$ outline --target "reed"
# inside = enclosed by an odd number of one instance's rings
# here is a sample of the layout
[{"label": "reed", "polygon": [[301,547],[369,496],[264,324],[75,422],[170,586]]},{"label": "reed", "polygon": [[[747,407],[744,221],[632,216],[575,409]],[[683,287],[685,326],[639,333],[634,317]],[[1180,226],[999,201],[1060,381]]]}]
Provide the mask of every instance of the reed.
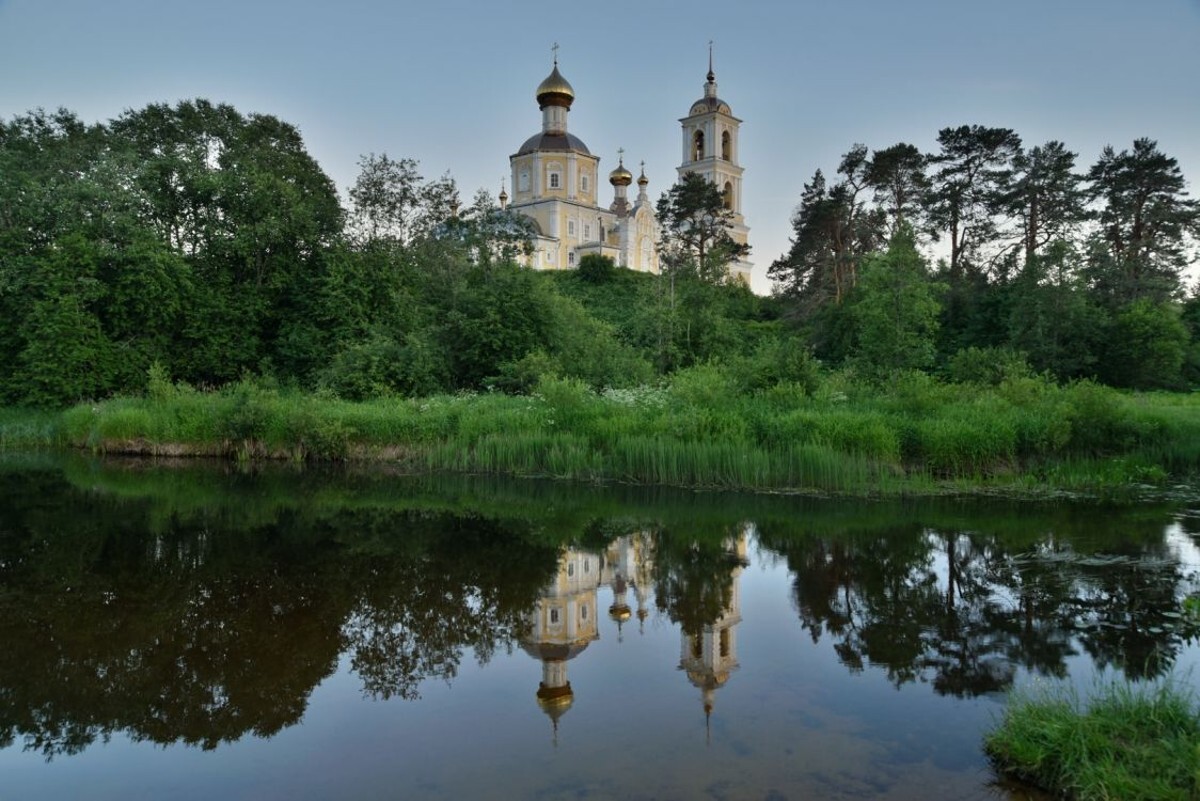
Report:
[{"label": "reed", "polygon": [[997,728],[985,737],[985,748],[997,769],[1057,795],[1082,801],[1121,799],[1125,801],[1183,801],[1200,797],[1200,711],[1194,695],[1169,681],[1149,687],[1117,682],[1102,686],[1091,699],[1083,702],[1075,691],[1056,686],[1014,693]]},{"label": "reed", "polygon": [[1061,387],[1028,376],[990,388],[945,384],[921,375],[903,375],[885,386],[862,386],[846,376],[834,377],[817,393],[787,384],[757,391],[743,390],[717,367],[686,370],[672,384],[596,393],[578,381],[544,378],[531,395],[462,394],[410,399],[387,398],[358,402],[285,390],[248,380],[208,393],[167,385],[148,395],[74,407],[58,415],[12,412],[0,417],[0,447],[63,443],[96,451],[308,460],[385,459],[422,469],[761,490],[813,490],[842,493],[961,491],[972,486],[1026,491],[1035,488],[1113,494],[1115,488],[1165,483],[1170,477],[1200,473],[1200,401],[1181,395],[1128,395],[1087,383]]}]

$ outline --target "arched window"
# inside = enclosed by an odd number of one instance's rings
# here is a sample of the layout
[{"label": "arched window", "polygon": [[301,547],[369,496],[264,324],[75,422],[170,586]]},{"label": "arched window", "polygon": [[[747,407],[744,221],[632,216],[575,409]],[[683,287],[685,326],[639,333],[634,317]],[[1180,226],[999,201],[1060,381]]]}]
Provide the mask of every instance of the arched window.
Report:
[{"label": "arched window", "polygon": [[726,182],[724,187],[723,196],[723,204],[725,209],[729,210],[733,210],[733,188],[731,182]]},{"label": "arched window", "polygon": [[693,154],[692,161],[698,161],[703,160],[705,151],[704,148],[704,135],[702,131],[698,130],[694,132],[693,139]]},{"label": "arched window", "polygon": [[728,161],[732,161],[732,139],[730,133],[727,131],[723,131],[721,139],[721,149],[722,159]]}]

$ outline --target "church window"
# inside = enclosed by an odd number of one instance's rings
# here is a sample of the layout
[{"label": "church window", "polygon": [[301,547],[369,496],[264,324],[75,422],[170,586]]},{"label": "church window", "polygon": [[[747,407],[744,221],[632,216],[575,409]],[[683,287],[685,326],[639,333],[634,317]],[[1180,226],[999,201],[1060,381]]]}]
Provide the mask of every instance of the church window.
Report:
[{"label": "church window", "polygon": [[581,176],[581,191],[585,193],[589,192],[589,178],[588,174],[584,173]]},{"label": "church window", "polygon": [[574,266],[576,261],[575,254],[573,251],[568,254],[568,263],[570,266]]},{"label": "church window", "polygon": [[730,633],[729,629],[725,628],[726,629],[721,629],[719,637],[719,648],[720,656],[724,658],[728,658],[731,652]]},{"label": "church window", "polygon": [[584,225],[584,241],[590,241],[592,234],[591,225],[586,223]]},{"label": "church window", "polygon": [[693,135],[693,154],[692,161],[698,161],[703,160],[704,156],[704,134],[701,130],[696,130]]},{"label": "church window", "polygon": [[574,220],[568,220],[568,236],[575,237],[576,233],[576,224]]},{"label": "church window", "polygon": [[700,635],[694,635],[688,639],[690,639],[691,651],[692,657],[696,659],[700,659],[702,655],[702,641]]},{"label": "church window", "polygon": [[722,159],[728,161],[732,161],[732,141],[729,131],[724,131],[722,134],[722,142],[721,147]]},{"label": "church window", "polygon": [[568,563],[568,577],[573,577],[575,572],[575,568],[574,563]]},{"label": "church window", "polygon": [[556,172],[550,172],[549,175],[549,188],[554,189],[560,188],[560,173]]},{"label": "church window", "polygon": [[581,618],[583,621],[587,621],[589,613],[588,605],[585,604],[581,606]]},{"label": "church window", "polygon": [[585,559],[584,564],[584,570],[585,574],[590,572],[590,561],[589,559]]},{"label": "church window", "polygon": [[530,183],[530,174],[526,169],[520,172],[518,180],[518,190],[522,192],[529,191]]},{"label": "church window", "polygon": [[729,210],[733,210],[733,188],[731,182],[726,182],[723,193],[723,204],[725,209]]},{"label": "church window", "polygon": [[549,617],[551,624],[559,624],[559,609],[551,609]]}]

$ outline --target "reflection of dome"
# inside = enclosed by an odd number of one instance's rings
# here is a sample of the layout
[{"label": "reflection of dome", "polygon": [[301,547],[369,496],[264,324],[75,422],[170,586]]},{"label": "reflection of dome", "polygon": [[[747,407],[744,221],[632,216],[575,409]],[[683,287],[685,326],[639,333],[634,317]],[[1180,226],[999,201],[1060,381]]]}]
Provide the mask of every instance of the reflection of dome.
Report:
[{"label": "reflection of dome", "polygon": [[569,109],[575,97],[573,89],[569,83],[560,73],[556,62],[550,75],[540,83],[536,92],[536,96],[540,109],[550,105],[561,106]]},{"label": "reflection of dome", "polygon": [[628,620],[633,616],[630,608],[627,604],[621,603],[614,603],[609,609],[609,615],[612,620],[616,622],[623,622]]},{"label": "reflection of dome", "polygon": [[563,686],[557,687],[547,687],[544,683],[540,685],[537,694],[537,705],[556,723],[573,704],[573,692],[569,682]]},{"label": "reflection of dome", "polygon": [[569,645],[561,644],[526,642],[521,644],[522,649],[533,658],[543,661],[564,661],[572,659],[588,647],[590,641],[584,640]]}]

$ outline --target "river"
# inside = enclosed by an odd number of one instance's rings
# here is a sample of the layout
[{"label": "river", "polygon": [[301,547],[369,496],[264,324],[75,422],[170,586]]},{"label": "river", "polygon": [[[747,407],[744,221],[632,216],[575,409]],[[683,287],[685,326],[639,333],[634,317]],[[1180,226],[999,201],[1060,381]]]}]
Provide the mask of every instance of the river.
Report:
[{"label": "river", "polygon": [[382,467],[248,466],[9,454],[0,458],[0,799],[924,799],[1022,799],[1036,796],[997,780],[980,746],[1011,690],[1064,683],[1082,694],[1113,678],[1189,681],[1200,658],[1196,627],[1182,612],[1182,599],[1198,590],[1200,509],[1182,500],[1133,507],[970,499],[880,501],[743,495],[479,478],[394,475]]}]

